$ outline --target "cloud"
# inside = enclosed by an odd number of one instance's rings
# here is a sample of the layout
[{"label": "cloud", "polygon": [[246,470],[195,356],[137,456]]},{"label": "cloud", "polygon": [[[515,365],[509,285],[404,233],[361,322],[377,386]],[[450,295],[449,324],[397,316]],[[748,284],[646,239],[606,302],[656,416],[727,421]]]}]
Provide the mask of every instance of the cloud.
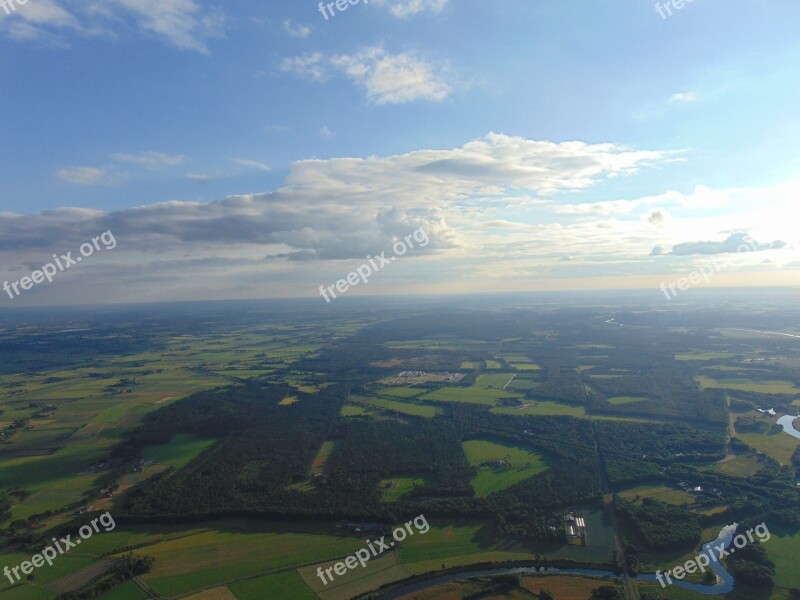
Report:
[{"label": "cloud", "polygon": [[301,25],[295,25],[288,19],[283,21],[283,27],[286,32],[292,37],[302,38],[306,38],[311,34],[311,29],[309,26]]},{"label": "cloud", "polygon": [[52,46],[67,47],[66,43],[62,37],[62,33],[69,31],[81,33],[83,29],[77,17],[62,7],[54,0],[42,0],[38,2],[29,2],[24,5],[14,4],[15,10],[9,15],[0,12],[0,32],[4,32],[13,40],[19,42],[43,42]]},{"label": "cloud", "polygon": [[68,167],[60,169],[56,172],[57,177],[66,182],[77,185],[84,185],[88,186],[95,185],[107,185],[115,182],[117,178],[111,176],[107,169],[83,166],[77,166],[73,167]]},{"label": "cloud", "polygon": [[197,51],[204,54],[208,54],[207,40],[212,37],[222,37],[224,29],[224,16],[218,9],[206,11],[193,0],[112,0],[136,17],[142,28],[164,38],[171,44],[180,49]]},{"label": "cloud", "polygon": [[391,55],[379,47],[372,47],[353,54],[343,54],[329,58],[317,53],[294,57],[285,58],[278,67],[280,71],[318,82],[325,81],[339,73],[366,90],[368,100],[375,104],[400,104],[420,100],[441,102],[449,96],[451,88],[431,64],[406,53]]},{"label": "cloud", "polygon": [[398,18],[407,18],[415,15],[419,13],[428,11],[438,13],[448,4],[448,0],[372,0],[374,4],[388,10],[394,16]]},{"label": "cloud", "polygon": [[319,130],[319,135],[324,138],[329,139],[333,138],[336,134],[330,129],[326,126],[324,126]]},{"label": "cloud", "polygon": [[203,182],[208,181],[212,179],[211,175],[203,173],[192,173],[190,172],[185,175],[186,179]]},{"label": "cloud", "polygon": [[778,240],[771,243],[760,243],[755,240],[744,232],[731,233],[725,240],[718,242],[711,241],[695,242],[686,242],[675,245],[672,250],[672,254],[679,255],[712,254],[734,253],[744,251],[753,252],[771,249],[780,249],[786,246],[785,242]]},{"label": "cloud", "polygon": [[164,153],[153,151],[138,154],[116,153],[111,155],[111,159],[121,162],[125,162],[140,165],[151,170],[160,170],[164,168],[183,165],[186,161],[186,157],[182,155],[169,155]]},{"label": "cloud", "polygon": [[328,63],[327,59],[320,53],[314,53],[302,56],[284,58],[279,67],[280,71],[293,74],[299,77],[310,79],[314,81],[322,81],[328,78],[329,74]]},{"label": "cloud", "polygon": [[[420,150],[398,155],[299,161],[292,165],[283,186],[272,192],[235,196],[209,203],[172,201],[146,205],[111,213],[73,212],[60,213],[57,220],[49,213],[32,216],[0,215],[0,252],[27,244],[47,247],[54,239],[70,240],[110,228],[127,242],[127,247],[144,254],[177,251],[197,255],[280,256],[303,261],[362,257],[386,248],[395,240],[422,226],[433,240],[424,252],[451,250],[469,245],[463,233],[491,220],[495,226],[530,231],[507,220],[488,219],[468,206],[474,198],[504,200],[522,190],[526,206],[542,208],[533,196],[583,189],[614,173],[631,172],[668,156],[656,151],[638,151],[611,144],[553,143],[493,133],[455,148],[439,150]],[[86,185],[108,181],[110,175],[104,170],[81,166],[60,172],[63,179]],[[266,167],[255,161],[235,159],[238,164]],[[558,228],[551,228],[552,236],[564,236]],[[474,238],[471,245],[482,243]]]},{"label": "cloud", "polygon": [[669,217],[668,213],[662,209],[658,209],[653,211],[648,215],[647,219],[648,223],[657,227],[662,227],[666,224]]},{"label": "cloud", "polygon": [[24,6],[20,6],[6,19],[0,20],[0,31],[4,31],[15,41],[43,40],[66,47],[66,33],[71,32],[83,36],[104,36],[113,37],[132,20],[139,29],[156,35],[177,48],[209,54],[207,43],[209,39],[224,36],[225,16],[219,8],[203,8],[194,0],[106,0],[103,4],[80,2],[73,0],[30,0]]},{"label": "cloud", "polygon": [[230,161],[239,165],[254,168],[263,171],[271,171],[272,167],[265,163],[257,161],[245,159],[235,158]]},{"label": "cloud", "polygon": [[73,14],[63,8],[54,0],[41,0],[37,2],[29,1],[23,5],[15,1],[13,5],[15,8],[11,16],[17,16],[32,24],[39,26],[47,26],[57,28],[65,28],[79,30],[81,29],[79,21]]},{"label": "cloud", "polygon": [[[98,271],[76,270],[74,288],[65,277],[64,282],[30,296],[33,301],[79,301],[89,295],[96,301],[309,295],[336,272],[348,272],[367,255],[376,255],[421,226],[432,242],[399,262],[390,276],[370,287],[369,293],[432,291],[419,288],[425,280],[450,291],[466,286],[503,289],[560,288],[568,278],[584,278],[577,285],[632,285],[687,257],[673,256],[693,252],[736,251],[741,243],[753,239],[740,232],[746,228],[760,239],[797,239],[789,219],[778,228],[763,205],[791,214],[800,182],[720,192],[731,200],[722,211],[711,212],[686,201],[694,196],[670,191],[634,199],[572,204],[575,192],[603,193],[598,184],[613,176],[628,175],[675,160],[671,151],[636,149],[612,143],[552,142],[494,133],[454,147],[416,150],[393,155],[300,160],[290,165],[282,184],[270,191],[232,196],[211,202],[166,201],[109,212],[79,208],[64,208],[31,215],[0,213],[0,262],[9,276],[28,262],[39,263],[55,252],[64,252],[111,228],[120,247],[90,266]],[[113,168],[75,167],[67,176],[84,185],[105,183],[117,176]],[[769,253],[776,270],[797,259],[798,250]],[[701,231],[725,231],[722,242],[680,242],[685,239],[705,239]],[[219,175],[201,173],[186,174],[198,183]],[[765,244],[753,241],[752,248],[765,249]],[[714,195],[720,191],[706,190],[702,195]],[[712,244],[692,248],[685,244]]]},{"label": "cloud", "polygon": [[690,91],[688,92],[674,93],[670,98],[669,101],[675,103],[689,103],[697,101],[699,97],[697,93]]},{"label": "cloud", "polygon": [[[681,108],[700,102],[701,96],[698,92],[692,91],[679,92],[674,93],[667,98],[662,98],[648,103],[634,111],[632,117],[637,120],[646,120],[658,118],[662,118],[672,111],[681,110]],[[702,97],[707,103],[709,94],[705,91]],[[711,96],[715,96],[712,92]]]}]

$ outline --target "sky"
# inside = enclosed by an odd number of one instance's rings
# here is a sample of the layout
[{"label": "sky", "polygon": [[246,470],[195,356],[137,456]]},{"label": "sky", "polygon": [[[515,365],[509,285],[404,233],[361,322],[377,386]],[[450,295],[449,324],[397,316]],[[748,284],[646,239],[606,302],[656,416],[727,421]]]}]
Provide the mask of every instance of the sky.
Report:
[{"label": "sky", "polygon": [[[310,0],[26,0],[0,0],[0,283],[0,307],[246,298],[317,297],[327,305],[321,286],[342,296],[647,288],[668,302],[665,286],[693,278],[678,294],[704,287],[800,285],[800,143],[800,4],[795,0],[695,0],[676,7],[672,2],[587,0],[353,0],[321,4]],[[373,273],[336,292],[336,283],[368,263]],[[23,278],[61,261],[51,278],[23,285]],[[382,253],[397,260],[373,262]]]}]

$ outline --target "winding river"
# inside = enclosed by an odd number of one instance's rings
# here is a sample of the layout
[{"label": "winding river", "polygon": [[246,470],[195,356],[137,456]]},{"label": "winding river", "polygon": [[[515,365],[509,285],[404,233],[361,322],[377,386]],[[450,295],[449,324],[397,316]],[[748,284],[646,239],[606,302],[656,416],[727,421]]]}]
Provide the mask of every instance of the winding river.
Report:
[{"label": "winding river", "polygon": [[786,415],[778,419],[777,423],[782,425],[784,432],[796,438],[800,439],[800,432],[794,427],[793,423],[798,417],[790,415]]},{"label": "winding river", "polygon": [[[616,578],[617,574],[607,570],[534,567],[517,567],[466,571],[443,575],[409,584],[396,589],[381,596],[382,600],[395,600],[407,594],[417,592],[447,583],[477,577],[495,576],[509,574],[521,575],[546,574],[561,574]],[[674,585],[706,595],[723,594],[733,591],[734,581],[733,576],[717,561],[712,560],[709,568],[715,573],[718,579],[716,585],[706,585],[672,579]],[[716,539],[702,546],[702,552],[710,556],[718,556],[714,552],[714,547],[724,544],[726,548],[730,545],[735,533],[737,523],[723,527]],[[657,581],[655,574],[638,574],[635,581]]]}]

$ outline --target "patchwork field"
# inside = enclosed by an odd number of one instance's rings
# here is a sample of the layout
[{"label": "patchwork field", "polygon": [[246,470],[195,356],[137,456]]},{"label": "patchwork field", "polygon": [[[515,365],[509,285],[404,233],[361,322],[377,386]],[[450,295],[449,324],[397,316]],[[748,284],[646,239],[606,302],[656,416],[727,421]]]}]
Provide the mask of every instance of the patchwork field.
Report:
[{"label": "patchwork field", "polygon": [[152,588],[164,596],[185,593],[201,587],[212,587],[228,580],[260,574],[265,572],[351,553],[364,544],[360,538],[348,538],[323,535],[288,533],[243,533],[220,531],[210,531],[156,544],[133,552],[153,556],[156,560],[154,568],[142,579]]},{"label": "patchwork field", "polygon": [[505,398],[517,398],[521,395],[502,389],[511,379],[514,374],[505,372],[504,373],[482,374],[477,377],[475,384],[468,387],[460,387],[456,386],[441,388],[424,395],[420,399],[427,400],[453,402],[462,402],[495,405],[498,399]]}]

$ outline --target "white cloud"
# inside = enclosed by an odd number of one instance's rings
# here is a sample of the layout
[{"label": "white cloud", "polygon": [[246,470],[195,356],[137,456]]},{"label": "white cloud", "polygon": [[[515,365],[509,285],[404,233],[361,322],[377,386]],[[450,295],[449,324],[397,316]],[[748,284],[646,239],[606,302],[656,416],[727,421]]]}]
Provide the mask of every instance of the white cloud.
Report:
[{"label": "white cloud", "polygon": [[211,180],[212,177],[208,174],[202,173],[194,173],[190,172],[185,175],[186,179],[203,182]]},{"label": "white cloud", "polygon": [[134,18],[135,24],[141,29],[161,37],[177,48],[209,54],[207,42],[210,38],[224,36],[225,18],[220,9],[202,7],[194,0],[105,0],[104,4],[79,2],[75,0],[29,0],[27,4],[19,6],[7,19],[0,20],[0,31],[4,31],[13,39],[19,41],[42,40],[67,47],[65,34],[70,31],[83,36],[113,36]]},{"label": "white cloud", "polygon": [[448,0],[373,0],[373,3],[383,8],[388,9],[393,16],[400,18],[407,18],[426,11],[435,12],[440,12],[448,4]]},{"label": "white cloud", "polygon": [[283,21],[283,28],[290,36],[300,38],[306,38],[311,34],[311,29],[309,26],[301,25],[295,25],[288,19]]},{"label": "white cloud", "polygon": [[139,154],[117,153],[111,155],[112,159],[118,161],[141,165],[151,170],[160,170],[167,167],[178,166],[183,165],[186,161],[186,157],[182,155],[170,155],[163,153],[154,151],[150,151]]},{"label": "white cloud", "polygon": [[35,1],[29,0],[26,4],[21,5],[17,2],[14,3],[15,9],[11,16],[18,16],[30,23],[40,26],[48,26],[56,28],[62,28],[81,29],[80,23],[76,17],[53,0],[45,0]]},{"label": "white cloud", "polygon": [[314,53],[308,55],[284,58],[279,67],[279,70],[316,81],[321,81],[327,78],[328,74],[327,61],[321,53]]},{"label": "white cloud", "polygon": [[697,101],[700,97],[694,92],[691,91],[678,93],[673,94],[670,98],[670,102],[685,103],[689,103]]},{"label": "white cloud", "polygon": [[[670,191],[633,199],[565,204],[576,190],[589,190],[612,175],[635,174],[644,168],[673,161],[670,151],[631,149],[621,145],[541,141],[494,133],[453,148],[416,150],[404,154],[297,161],[291,167],[283,185],[274,191],[236,196],[212,202],[168,201],[110,212],[73,208],[46,211],[33,215],[0,214],[0,264],[17,265],[78,244],[101,231],[111,228],[124,251],[108,254],[109,269],[74,293],[114,293],[121,299],[215,297],[215,289],[239,298],[252,286],[252,296],[310,294],[337,269],[391,247],[392,242],[422,226],[432,242],[397,265],[411,286],[420,284],[414,273],[423,268],[443,289],[454,290],[467,279],[481,286],[497,281],[499,287],[541,285],[557,288],[568,277],[584,278],[580,285],[591,286],[593,281],[630,285],[629,276],[659,276],[666,269],[681,269],[698,255],[682,253],[686,240],[727,240],[732,233],[746,231],[759,241],[797,239],[792,219],[775,222],[774,213],[792,214],[800,180],[766,188],[723,190],[700,188],[689,194]],[[114,178],[113,168],[76,167],[61,170],[65,180],[84,185],[106,183]],[[775,270],[799,258],[800,250],[770,250]],[[717,212],[691,202],[697,198],[727,197],[729,202]],[[202,173],[186,175],[199,182],[210,178]],[[654,247],[661,247],[661,257],[648,256]],[[401,285],[394,275],[386,279],[387,285]],[[369,293],[383,293],[377,280]]]},{"label": "white cloud", "polygon": [[334,58],[331,63],[345,73],[347,77],[366,88],[369,100],[377,104],[398,104],[421,99],[435,101],[442,101],[449,95],[451,88],[441,77],[435,74],[432,65],[407,54],[388,55],[382,48],[371,48],[353,55],[342,55]]},{"label": "white cloud", "polygon": [[271,171],[271,166],[265,163],[257,161],[245,159],[235,158],[230,161],[239,165],[254,168],[263,171]]},{"label": "white cloud", "polygon": [[[632,150],[611,144],[559,143],[532,140],[494,133],[454,149],[420,150],[393,156],[300,161],[293,164],[284,186],[274,192],[236,196],[212,203],[166,202],[112,213],[100,219],[94,215],[82,226],[89,230],[99,227],[111,227],[144,251],[201,247],[203,252],[232,252],[251,245],[259,253],[281,254],[291,258],[320,259],[358,257],[385,247],[397,236],[423,226],[432,237],[431,250],[462,246],[463,232],[482,229],[485,222],[508,226],[517,219],[493,218],[485,200],[505,199],[520,190],[524,193],[515,210],[537,210],[553,212],[554,204],[541,204],[534,196],[587,188],[610,174],[634,171],[650,163],[667,159],[668,153]],[[63,173],[74,183],[95,184],[108,180],[104,170],[85,167]],[[64,219],[62,236],[73,236],[81,223]],[[237,164],[266,168],[261,162],[235,158]],[[4,237],[3,221],[0,217],[0,251]]]},{"label": "white cloud", "polygon": [[77,185],[102,185],[110,183],[109,174],[106,169],[83,166],[76,166],[63,168],[57,171],[57,176],[62,180],[69,183]]},{"label": "white cloud", "polygon": [[282,61],[279,67],[281,71],[316,81],[325,81],[337,71],[366,90],[369,101],[375,104],[400,104],[417,100],[442,101],[450,95],[451,88],[431,64],[406,53],[391,55],[379,47],[372,47],[353,54],[344,54],[328,58],[319,53],[287,58]]},{"label": "white cloud", "polygon": [[336,134],[326,126],[324,126],[319,130],[319,135],[324,138],[329,139],[333,138]]},{"label": "white cloud", "polygon": [[179,48],[209,54],[206,41],[211,37],[219,37],[223,34],[224,18],[219,10],[206,11],[193,0],[112,0],[136,16],[141,27],[166,39],[173,45]]}]

